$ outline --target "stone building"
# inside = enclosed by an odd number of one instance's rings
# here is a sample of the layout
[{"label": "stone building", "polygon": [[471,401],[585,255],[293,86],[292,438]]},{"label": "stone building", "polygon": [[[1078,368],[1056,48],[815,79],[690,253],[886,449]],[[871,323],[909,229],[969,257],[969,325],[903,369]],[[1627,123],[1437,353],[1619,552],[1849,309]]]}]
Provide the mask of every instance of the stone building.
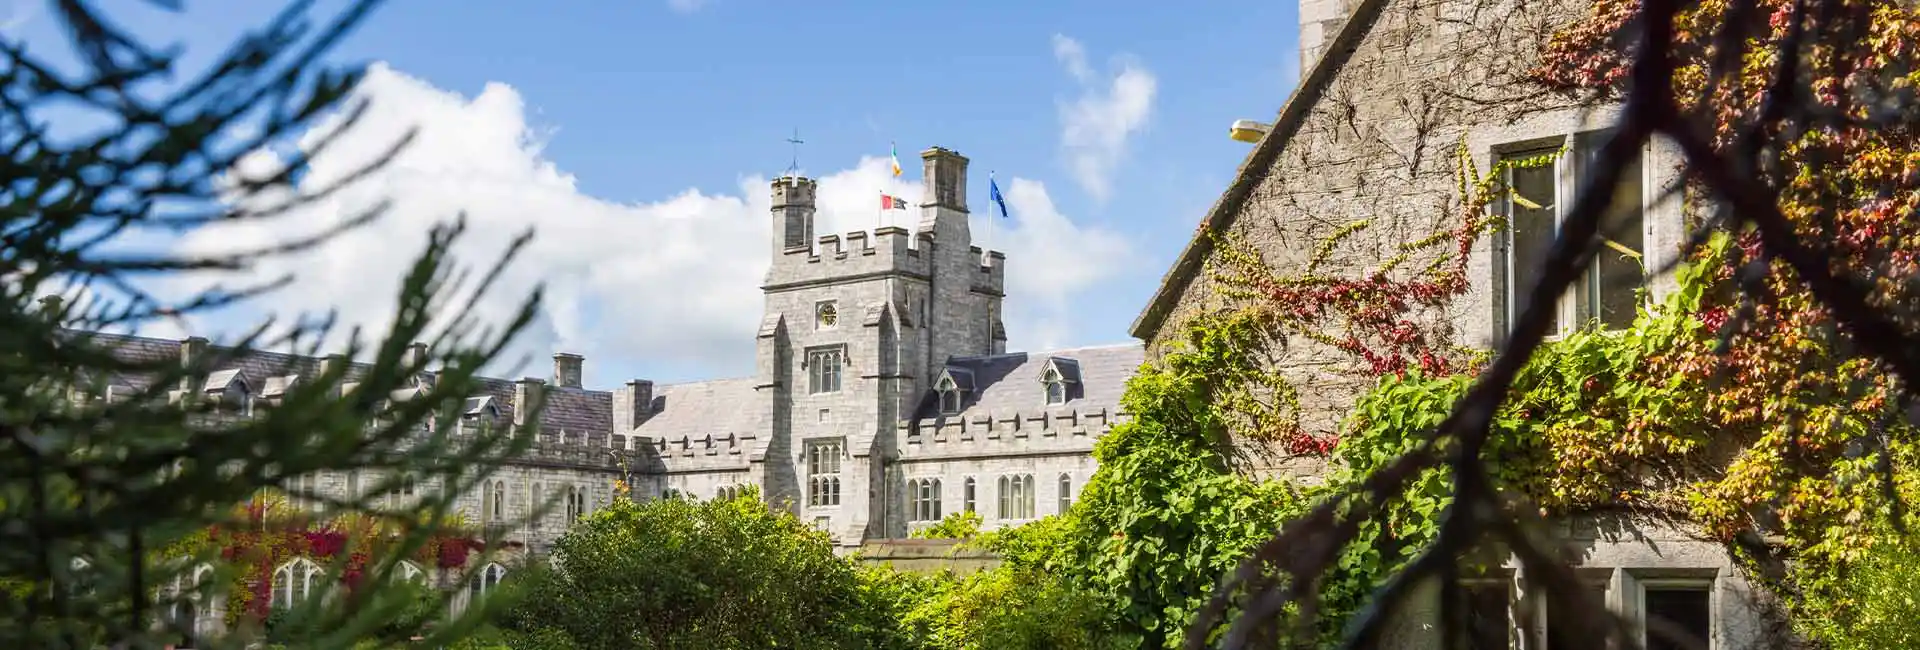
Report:
[{"label": "stone building", "polygon": [[[1066,508],[1093,472],[1093,442],[1119,420],[1118,395],[1143,358],[1140,344],[1026,353],[1006,352],[1001,313],[1006,258],[972,245],[966,157],[937,147],[924,152],[925,186],[918,226],[816,235],[815,180],[790,175],[772,182],[772,261],[764,285],[765,311],[754,341],[758,354],[753,377],[671,384],[635,379],[607,391],[582,386],[583,356],[555,353],[550,378],[487,379],[488,390],[467,400],[461,426],[488,420],[533,429],[537,442],[525,456],[511,459],[475,493],[458,496],[465,516],[537,551],[548,547],[577,518],[611,502],[615,483],[625,471],[638,498],[715,498],[757,485],[764,498],[824,527],[846,549],[877,538],[898,538],[960,510],[977,511],[990,529],[1054,514]],[[255,351],[178,389],[205,395],[242,418],[295,383],[347,358],[309,358]],[[195,359],[218,350],[203,338],[171,340],[98,334],[131,360]],[[363,493],[372,476],[300,476],[294,487],[339,496]],[[534,506],[558,500],[561,506],[530,522]],[[140,388],[141,378],[124,378],[127,389]],[[437,485],[417,485],[402,492],[437,490]],[[539,422],[524,421],[538,401]]]},{"label": "stone building", "polygon": [[[1552,165],[1515,171],[1506,181],[1540,207],[1508,201],[1498,207],[1515,227],[1480,240],[1470,255],[1471,290],[1451,312],[1435,317],[1466,345],[1496,350],[1520,308],[1520,301],[1593,152],[1619,106],[1584,105],[1550,94],[1526,77],[1550,31],[1582,16],[1580,0],[1300,0],[1301,81],[1181,254],[1131,330],[1154,355],[1191,318],[1229,304],[1208,263],[1218,258],[1214,232],[1249,245],[1272,267],[1299,269],[1334,230],[1365,218],[1365,233],[1341,245],[1324,271],[1335,273],[1371,267],[1396,253],[1398,245],[1442,228],[1459,204],[1454,152],[1465,151],[1483,174],[1501,159],[1567,149]],[[1778,638],[1767,597],[1746,580],[1722,545],[1694,537],[1684,522],[1593,516],[1559,521],[1561,538],[1582,552],[1577,567],[1612,608],[1639,622],[1655,611],[1723,648],[1750,648]],[[1642,150],[1637,172],[1616,190],[1608,227],[1616,243],[1644,254],[1646,268],[1660,268],[1678,253],[1684,233],[1680,201],[1659,199],[1676,184],[1680,157],[1661,141]],[[1529,577],[1508,561],[1505,573],[1475,589],[1474,613],[1493,633],[1479,647],[1553,648],[1569,626],[1544,609],[1521,612]],[[1646,277],[1630,259],[1603,255],[1589,277],[1557,304],[1561,331],[1587,323],[1616,327],[1632,319],[1635,291],[1647,286],[1656,297],[1671,289],[1668,278]],[[1300,389],[1304,424],[1327,427],[1347,411],[1366,386],[1335,369],[1345,356],[1313,342],[1295,341],[1276,362]],[[1438,592],[1430,592],[1400,615],[1390,648],[1440,647],[1432,631]]]}]

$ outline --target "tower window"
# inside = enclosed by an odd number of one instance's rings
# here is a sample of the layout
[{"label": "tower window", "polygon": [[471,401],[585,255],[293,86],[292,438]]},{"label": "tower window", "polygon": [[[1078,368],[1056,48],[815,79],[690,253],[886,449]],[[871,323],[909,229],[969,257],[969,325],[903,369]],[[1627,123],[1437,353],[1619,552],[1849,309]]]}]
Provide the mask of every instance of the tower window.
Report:
[{"label": "tower window", "polygon": [[1064,515],[1069,511],[1072,503],[1072,493],[1073,489],[1071,475],[1062,473],[1058,479],[1058,513]]},{"label": "tower window", "polygon": [[809,507],[831,507],[840,505],[841,500],[840,487],[840,472],[842,445],[839,440],[820,440],[809,442],[806,447],[806,456],[808,483],[808,493],[807,498]]},{"label": "tower window", "polygon": [[809,377],[809,392],[813,394],[835,393],[841,389],[841,376],[843,361],[842,352],[838,349],[816,350],[807,352],[807,362]]},{"label": "tower window", "polygon": [[976,512],[976,495],[977,483],[976,479],[972,477],[967,477],[963,484],[963,507],[966,512]]}]

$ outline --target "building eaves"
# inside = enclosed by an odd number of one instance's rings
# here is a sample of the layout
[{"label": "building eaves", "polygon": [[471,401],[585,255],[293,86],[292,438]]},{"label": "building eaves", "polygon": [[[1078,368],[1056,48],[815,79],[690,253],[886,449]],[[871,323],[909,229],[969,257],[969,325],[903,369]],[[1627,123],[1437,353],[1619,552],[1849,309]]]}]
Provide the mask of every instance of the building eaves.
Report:
[{"label": "building eaves", "polygon": [[1173,309],[1183,291],[1203,269],[1214,244],[1213,233],[1228,231],[1255,189],[1267,178],[1279,157],[1338,73],[1371,30],[1389,0],[1362,0],[1282,108],[1272,127],[1239,167],[1234,180],[1201,221],[1194,235],[1166,274],[1146,307],[1130,327],[1129,335],[1150,343]]}]

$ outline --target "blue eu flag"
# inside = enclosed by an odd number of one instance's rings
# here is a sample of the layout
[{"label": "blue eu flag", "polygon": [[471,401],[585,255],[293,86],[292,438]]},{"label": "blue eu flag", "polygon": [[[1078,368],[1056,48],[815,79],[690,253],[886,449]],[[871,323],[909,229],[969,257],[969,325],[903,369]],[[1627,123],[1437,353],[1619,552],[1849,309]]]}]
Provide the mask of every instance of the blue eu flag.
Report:
[{"label": "blue eu flag", "polygon": [[1004,198],[991,173],[990,176],[990,200],[997,205],[1003,218],[1010,218]]}]

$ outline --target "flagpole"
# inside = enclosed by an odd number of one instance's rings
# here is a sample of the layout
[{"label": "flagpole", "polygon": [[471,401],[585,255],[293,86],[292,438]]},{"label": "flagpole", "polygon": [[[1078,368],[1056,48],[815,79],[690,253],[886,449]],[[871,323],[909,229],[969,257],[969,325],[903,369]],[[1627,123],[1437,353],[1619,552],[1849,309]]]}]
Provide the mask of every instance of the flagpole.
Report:
[{"label": "flagpole", "polygon": [[[989,212],[985,245],[983,248],[983,257],[981,262],[984,266],[991,258],[991,249],[995,219],[991,213],[995,209],[991,197],[987,207]],[[994,187],[994,172],[990,169],[990,188]]]}]

